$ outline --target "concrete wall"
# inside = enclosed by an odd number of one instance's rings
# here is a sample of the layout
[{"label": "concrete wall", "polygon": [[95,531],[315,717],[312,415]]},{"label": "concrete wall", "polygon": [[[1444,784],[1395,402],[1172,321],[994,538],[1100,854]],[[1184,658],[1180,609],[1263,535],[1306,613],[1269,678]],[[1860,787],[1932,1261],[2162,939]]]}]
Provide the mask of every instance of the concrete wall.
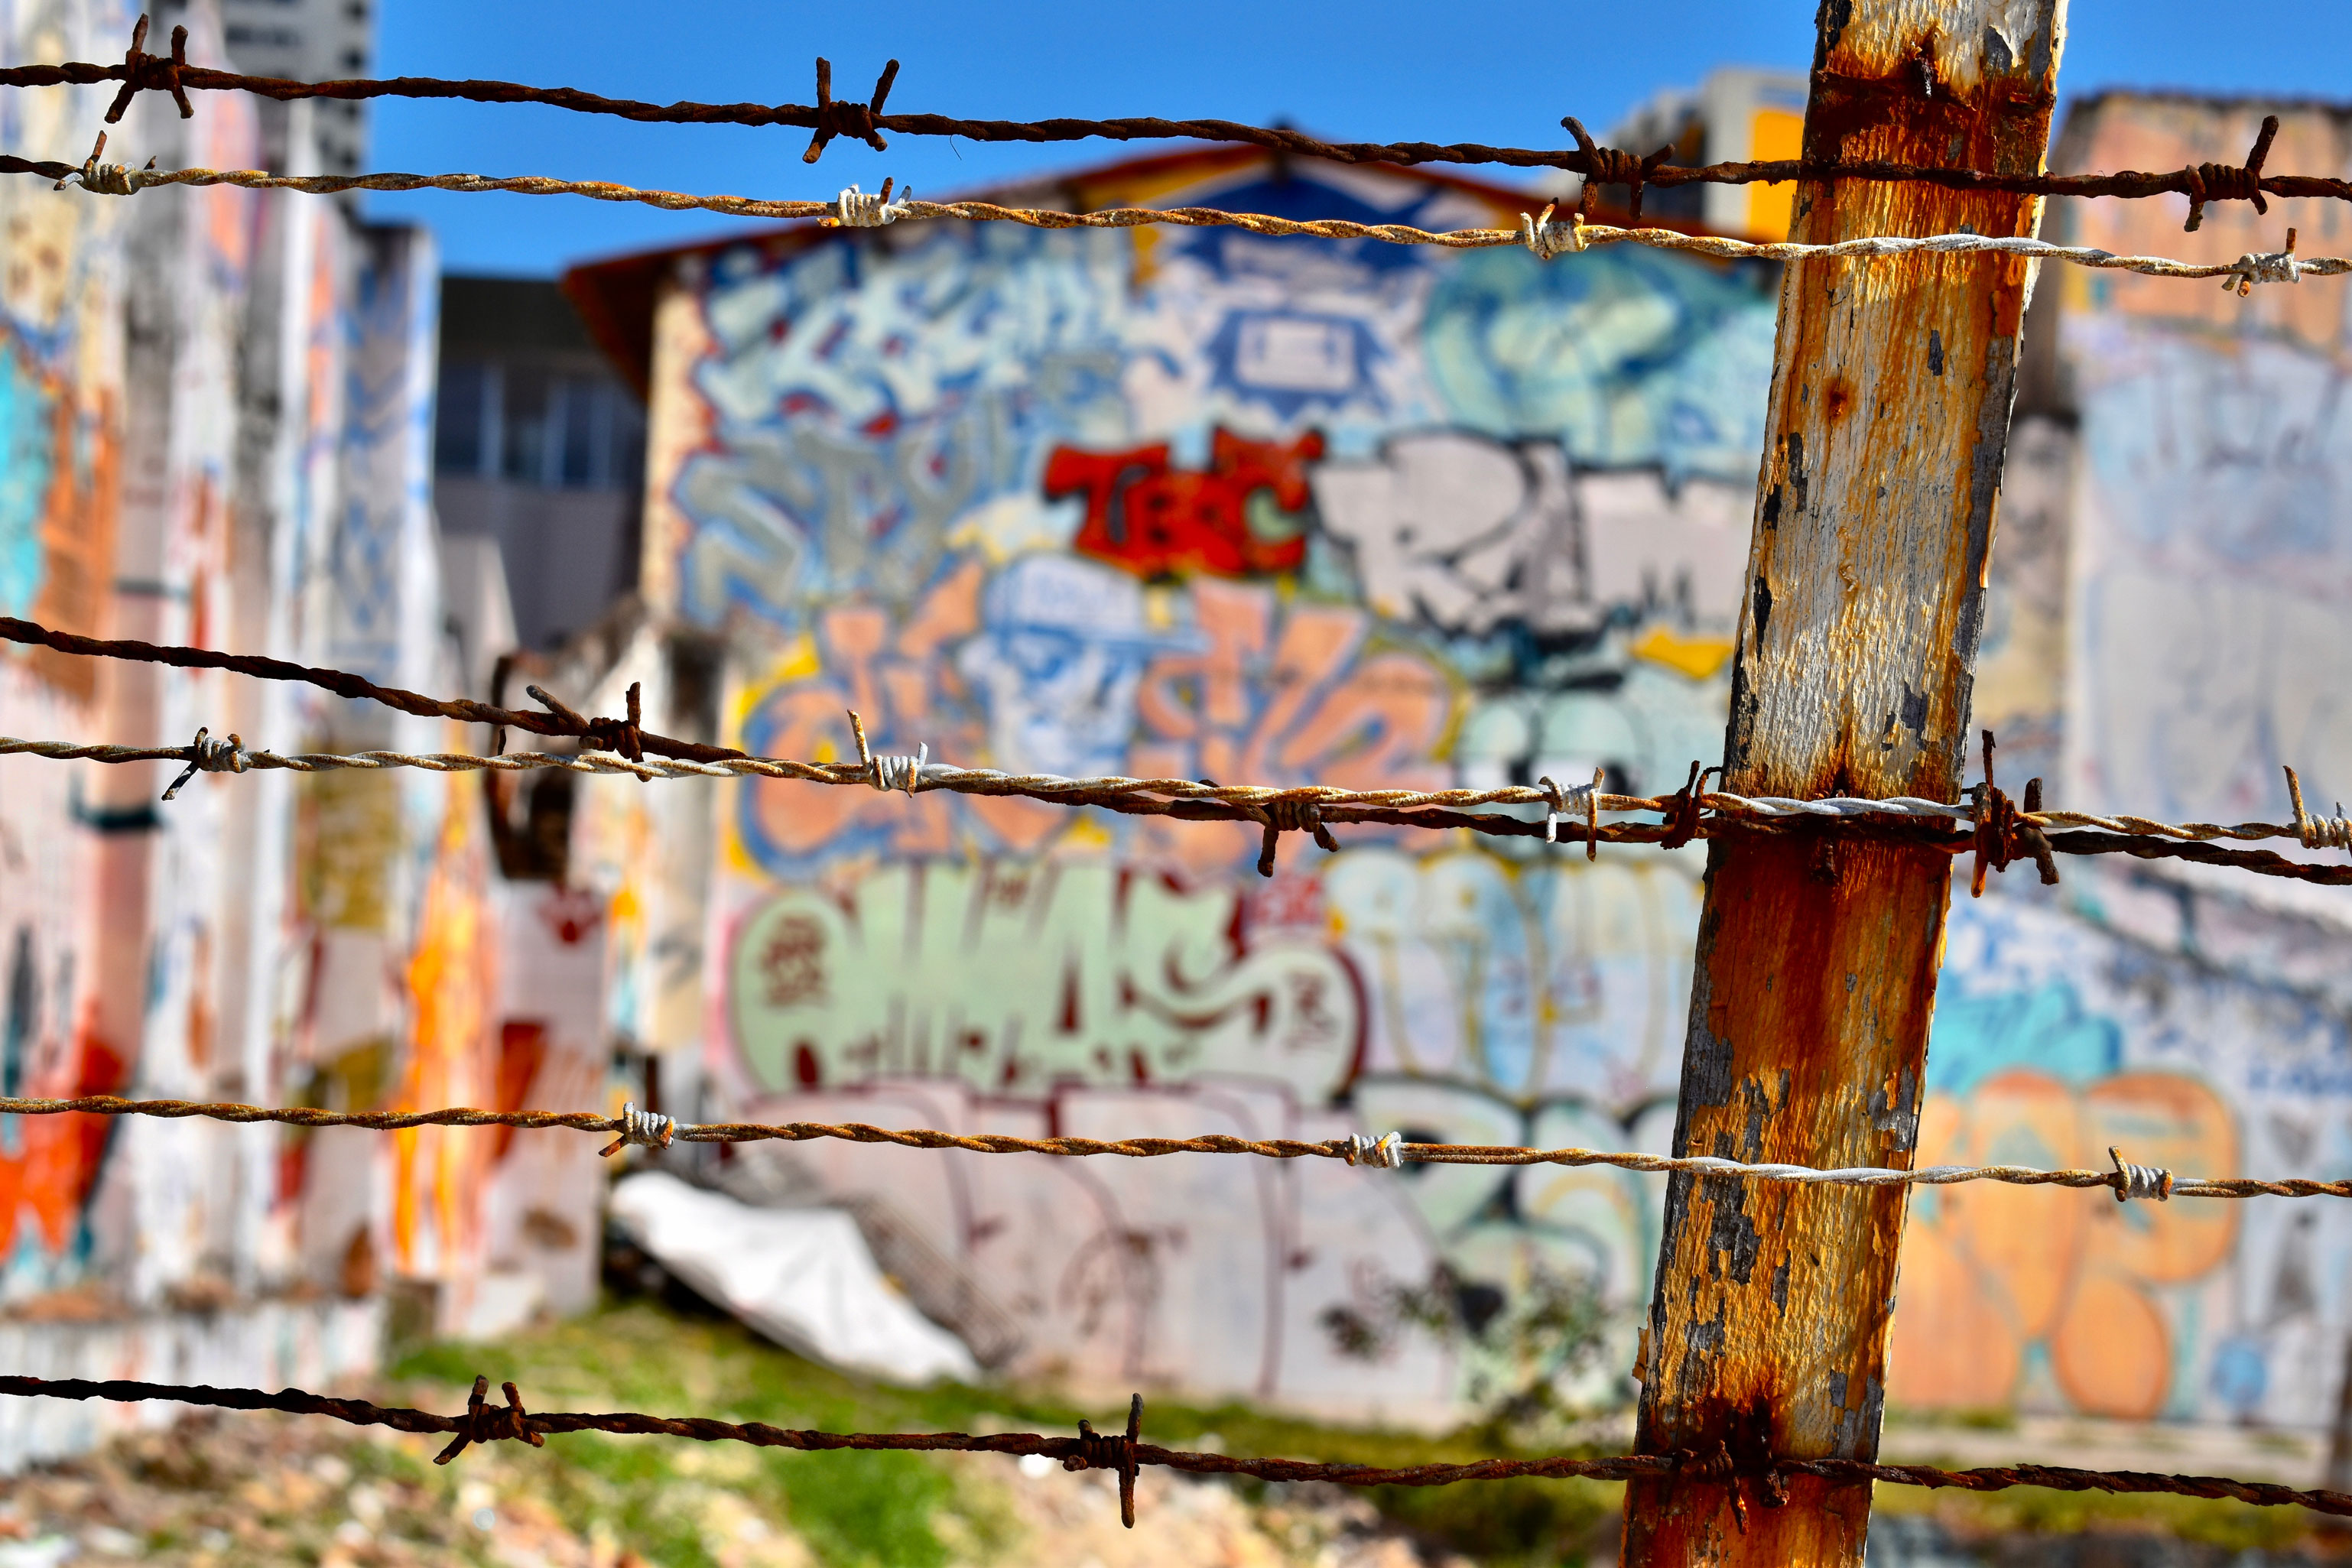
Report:
[{"label": "concrete wall", "polygon": [[[429,485],[437,262],[422,231],[362,226],[343,204],[276,193],[167,190],[116,201],[15,180],[0,189],[0,611],[83,632],[251,651],[340,666],[403,686],[454,690],[463,674],[446,637]],[[501,1022],[487,988],[499,948],[478,781],[363,775],[198,777],[172,802],[158,800],[176,767],[0,761],[0,1092],[45,1096],[95,1092],[346,1107],[496,1098]],[[13,1372],[191,1377],[232,1385],[323,1378],[373,1364],[380,1314],[369,1299],[400,1273],[434,1286],[444,1316],[462,1325],[489,1244],[482,1214],[488,1141],[446,1150],[433,1137],[320,1136],[195,1121],[0,1118],[0,1357]],[[228,674],[0,652],[0,734],[181,746],[201,727],[275,748],[462,746],[451,728]],[[116,129],[109,151],[228,168],[316,154],[306,111],[220,97],[189,122],[151,94]],[[11,60],[106,57],[131,20],[118,6],[43,3],[0,18],[0,56]],[[43,156],[85,155],[110,95],[96,88],[5,94],[0,140]],[[113,1429],[113,1416],[0,1411],[0,1467],[52,1456]],[[192,8],[190,58],[222,61],[217,11]]]}]

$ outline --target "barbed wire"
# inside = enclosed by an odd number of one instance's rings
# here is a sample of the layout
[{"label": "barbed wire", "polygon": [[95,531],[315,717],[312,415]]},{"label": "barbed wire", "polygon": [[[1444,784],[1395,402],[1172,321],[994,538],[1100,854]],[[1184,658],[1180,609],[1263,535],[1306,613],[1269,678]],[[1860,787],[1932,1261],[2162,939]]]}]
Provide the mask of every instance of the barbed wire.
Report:
[{"label": "barbed wire", "polygon": [[74,1098],[0,1098],[0,1114],[137,1116],[394,1132],[426,1126],[488,1126],[621,1134],[627,1143],[668,1146],[672,1142],[732,1144],[828,1140],[992,1155],[1034,1154],[1063,1157],[1152,1158],[1188,1154],[1251,1155],[1276,1159],[1326,1158],[1351,1164],[1606,1166],[1634,1172],[1868,1187],[1941,1186],[1978,1182],[2112,1190],[2122,1196],[2242,1199],[2258,1197],[2352,1197],[2352,1181],[2180,1177],[2163,1171],[2135,1186],[2132,1168],[2116,1154],[2116,1170],[1946,1165],[1907,1170],[1869,1166],[1835,1168],[1585,1149],[1404,1142],[1399,1134],[1377,1140],[1360,1134],[1327,1140],[1252,1139],[1216,1134],[1182,1138],[1101,1139],[954,1134],[933,1129],[892,1129],[864,1123],[682,1123],[626,1108],[622,1115],[543,1111],[496,1111],[469,1107],[362,1112],[98,1095]]},{"label": "barbed wire", "polygon": [[[904,758],[825,763],[753,758],[711,747],[717,761],[631,758],[614,751],[498,753],[277,753],[200,733],[189,747],[152,747],[0,737],[0,754],[118,764],[179,761],[188,768],[164,795],[169,800],[194,772],[415,768],[436,772],[553,770],[656,779],[767,778],[833,786],[1025,798],[1074,808],[1094,806],[1124,814],[1252,823],[1265,833],[1258,869],[1271,876],[1279,833],[1304,831],[1332,851],[1328,827],[1354,824],[1468,831],[1495,837],[1540,837],[1552,843],[1648,843],[1671,847],[1738,832],[1774,832],[1809,822],[1861,834],[1888,835],[1955,855],[1974,852],[1994,868],[2034,852],[2188,860],[2324,885],[2352,885],[2352,865],[2320,864],[2265,852],[2225,850],[2209,841],[2286,839],[2311,848],[2352,847],[2352,822],[2305,816],[2296,823],[2170,824],[2140,818],[2012,807],[1995,790],[1986,805],[1941,803],[1914,797],[1800,800],[1689,789],[1654,798],[1528,785],[1431,790],[1223,785],[1193,779],[1017,774]],[[1601,812],[1659,812],[1665,821],[1601,823]],[[1535,821],[1480,810],[1479,807],[1541,807],[1547,815]],[[625,727],[628,722],[571,716],[582,726]],[[1969,826],[1969,832],[1927,835],[1923,828]],[[659,737],[641,736],[643,751]]]},{"label": "barbed wire", "polygon": [[1787,1502],[1786,1480],[1796,1476],[1986,1492],[2029,1487],[2064,1491],[2180,1495],[2352,1517],[2352,1494],[2216,1477],[2023,1465],[1957,1470],[1840,1458],[1792,1458],[1718,1444],[1657,1454],[1582,1458],[1566,1455],[1391,1467],[1186,1451],[1140,1441],[1143,1400],[1133,1396],[1125,1433],[1100,1433],[1082,1419],[1076,1437],[1024,1433],[841,1433],[637,1413],[532,1413],[526,1408],[516,1384],[503,1383],[504,1406],[489,1403],[488,1377],[478,1375],[463,1416],[289,1389],[275,1391],[118,1380],[56,1379],[0,1375],[0,1395],[124,1402],[164,1401],[194,1406],[324,1416],[350,1424],[452,1438],[435,1461],[446,1464],[470,1445],[518,1440],[543,1448],[545,1437],[590,1431],[616,1436],[663,1436],[810,1452],[886,1451],[982,1453],[1053,1458],[1069,1471],[1103,1470],[1118,1475],[1124,1523],[1135,1527],[1134,1490],[1139,1469],[1149,1466],[1203,1476],[1239,1476],[1276,1483],[1316,1482],[1357,1487],[1425,1487],[1530,1478],[1620,1481],[1678,1476],[1728,1486],[1743,1528],[1749,1500],[1769,1508]]},{"label": "barbed wire", "polygon": [[[1402,789],[1354,789],[1330,786],[1218,785],[1201,779],[1011,773],[925,760],[910,778],[911,789],[1020,794],[1046,800],[1075,794],[1151,793],[1179,799],[1252,807],[1285,802],[1411,809],[1503,805],[1559,808],[1585,800],[1584,786],[1555,795],[1540,786],[1517,785],[1428,790]],[[872,762],[809,763],[733,753],[712,762],[631,758],[614,752],[497,754],[372,752],[282,754],[240,747],[241,763],[223,761],[210,770],[241,772],[247,768],[319,771],[415,768],[441,772],[558,770],[603,775],[623,774],[646,780],[764,777],[841,786],[872,785]],[[1844,821],[1878,817],[1967,825],[1975,820],[1976,807],[1915,797],[1795,799],[1700,790],[1700,808],[1726,818],[1761,823],[1807,818]],[[2311,840],[2312,823],[2168,823],[2133,815],[2107,815],[2056,810],[2028,810],[2020,819],[2041,827],[2074,827],[2185,841]],[[201,747],[36,741],[0,737],[0,754],[114,763],[197,761]],[[1590,801],[1599,811],[1670,811],[1682,804],[1681,793],[1648,797],[1596,791]],[[521,710],[510,717],[545,718]]]},{"label": "barbed wire", "polygon": [[[494,751],[502,750],[505,728],[549,737],[579,739],[635,760],[649,753],[676,759],[706,761],[746,758],[740,750],[668,737],[643,730],[634,716],[625,719],[591,718],[578,714],[535,687],[527,687],[545,711],[509,708],[468,699],[438,699],[402,688],[380,685],[354,673],[257,655],[124,639],[100,639],[53,629],[15,617],[0,616],[0,639],[80,657],[100,657],[193,669],[220,670],[256,678],[310,685],[348,699],[372,701],[413,716],[488,725],[493,728]],[[177,760],[195,760],[194,748],[184,748]],[[639,688],[631,686],[628,700],[635,705]]]},{"label": "barbed wire", "polygon": [[141,16],[123,62],[22,66],[0,71],[0,87],[123,84],[106,118],[114,124],[140,90],[167,91],[183,118],[193,115],[188,91],[241,91],[280,100],[328,99],[353,101],[389,97],[534,104],[645,122],[790,127],[814,132],[803,161],[814,163],[836,136],[887,151],[886,133],[960,138],[982,142],[1177,140],[1240,144],[1346,163],[1496,165],[1556,169],[1586,176],[1587,187],[1622,185],[1637,219],[1644,187],[1838,180],[1928,183],[1955,189],[2029,194],[2141,199],[2171,193],[2190,197],[2192,231],[2210,201],[2245,200],[2266,212],[2265,194],[2352,200],[2352,182],[2326,177],[2265,174],[2263,169],[2280,126],[2276,115],[2266,118],[2242,165],[2206,162],[2169,172],[2066,174],[2008,172],[1875,161],[1760,160],[1685,167],[1669,163],[1667,148],[1644,156],[1599,145],[1572,115],[1560,120],[1579,143],[1575,148],[1541,150],[1465,142],[1331,142],[1292,130],[1212,119],[1173,120],[1153,117],[1011,121],[884,112],[900,62],[888,60],[866,103],[833,98],[830,60],[816,58],[814,105],[678,102],[665,105],[497,80],[420,78],[352,78],[310,83],[247,75],[186,64],[184,28],[175,28],[170,57],[144,53],[147,17]]},{"label": "barbed wire", "polygon": [[1523,214],[1520,227],[1431,231],[1402,224],[1367,224],[1338,219],[1299,220],[1204,207],[1118,207],[1082,213],[1006,206],[982,201],[939,203],[872,196],[850,191],[827,203],[706,195],[539,176],[494,177],[468,173],[289,176],[254,170],[133,169],[98,162],[106,140],[101,133],[97,152],[80,167],[0,157],[0,172],[28,172],[103,194],[129,195],[151,187],[216,185],[332,194],[356,190],[404,192],[416,190],[560,195],[776,220],[819,219],[835,226],[877,227],[903,219],[1007,222],[1040,229],[1122,229],[1155,225],[1236,228],[1268,237],[1309,237],[1468,249],[1526,246],[1545,259],[1601,246],[1630,244],[1718,258],[1787,262],[1820,259],[1865,260],[1922,255],[2000,254],[2184,280],[2222,278],[2243,296],[2255,284],[2352,273],[2352,257],[2296,257],[2293,228],[2283,252],[2245,253],[2231,263],[2201,263],[2054,244],[2036,238],[1957,234],[1930,236],[1867,236],[1829,244],[1748,241],[1665,228],[1586,224],[1578,216]]}]

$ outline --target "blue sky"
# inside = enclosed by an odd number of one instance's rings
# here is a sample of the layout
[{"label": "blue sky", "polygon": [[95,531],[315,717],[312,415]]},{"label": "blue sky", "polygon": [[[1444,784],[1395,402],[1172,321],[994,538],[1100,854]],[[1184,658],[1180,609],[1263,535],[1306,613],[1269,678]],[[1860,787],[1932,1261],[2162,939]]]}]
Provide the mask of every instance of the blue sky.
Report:
[{"label": "blue sky", "polygon": [[[1038,0],[896,0],[887,4],[787,6],[737,0],[383,0],[378,73],[496,78],[652,99],[812,101],[814,57],[834,60],[836,91],[863,98],[887,57],[903,61],[888,107],[977,118],[1163,116],[1290,122],[1329,138],[1565,145],[1559,118],[1573,112],[1600,132],[1659,87],[1695,82],[1718,63],[1804,67],[1812,39],[1811,0],[1633,0],[1404,5],[1392,0],[1050,4]],[[826,199],[853,180],[874,191],[887,174],[929,196],[966,192],[1014,174],[1082,165],[1165,144],[1005,146],[898,137],[887,153],[836,141],[814,169],[799,162],[807,133],[790,130],[644,125],[539,108],[391,100],[375,107],[374,168],[426,172],[539,173],[709,193]],[[2069,96],[2120,85],[2352,99],[2352,5],[2305,6],[2234,24],[2209,0],[2074,0],[2061,89]],[[371,212],[434,226],[449,270],[547,276],[579,259],[723,234],[727,220],[564,198],[424,192],[371,197]]]}]

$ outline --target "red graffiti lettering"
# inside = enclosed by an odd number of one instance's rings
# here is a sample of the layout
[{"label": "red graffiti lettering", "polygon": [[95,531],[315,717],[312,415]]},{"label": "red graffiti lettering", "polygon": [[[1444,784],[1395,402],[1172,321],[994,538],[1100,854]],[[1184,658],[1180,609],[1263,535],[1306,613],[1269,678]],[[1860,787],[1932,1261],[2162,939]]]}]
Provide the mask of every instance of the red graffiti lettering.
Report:
[{"label": "red graffiti lettering", "polygon": [[[1233,577],[1295,570],[1305,555],[1304,526],[1297,517],[1312,499],[1307,470],[1324,455],[1324,437],[1311,431],[1288,443],[1250,441],[1219,429],[1213,433],[1211,465],[1206,472],[1172,469],[1166,444],[1112,453],[1090,453],[1062,446],[1050,454],[1043,490],[1048,499],[1084,495],[1087,513],[1074,543],[1075,549],[1147,578],[1201,574]],[[1272,503],[1253,515],[1252,500],[1263,491]]]}]

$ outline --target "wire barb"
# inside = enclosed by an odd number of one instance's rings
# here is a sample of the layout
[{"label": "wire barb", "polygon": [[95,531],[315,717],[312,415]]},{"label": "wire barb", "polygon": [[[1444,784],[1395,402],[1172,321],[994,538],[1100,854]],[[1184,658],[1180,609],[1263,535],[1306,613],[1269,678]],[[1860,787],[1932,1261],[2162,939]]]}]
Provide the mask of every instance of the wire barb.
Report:
[{"label": "wire barb", "polygon": [[184,26],[173,26],[169,57],[147,55],[142,50],[150,26],[150,17],[142,13],[137,19],[121,69],[123,84],[104,117],[106,124],[118,124],[138,93],[142,90],[166,90],[174,101],[181,120],[192,119],[194,114],[181,77],[186,64],[187,28]]},{"label": "wire barb", "polygon": [[1724,770],[1717,767],[1704,767],[1696,760],[1693,760],[1685,785],[1671,798],[1663,808],[1666,820],[1666,833],[1658,841],[1662,849],[1678,849],[1689,843],[1701,831],[1704,800],[1704,781],[1709,774],[1721,775]]},{"label": "wire barb", "polygon": [[196,731],[192,744],[182,752],[186,763],[185,768],[165,790],[161,798],[164,802],[173,800],[184,787],[200,772],[222,772],[242,774],[251,766],[251,760],[243,748],[240,737],[235,733],[220,740],[211,737],[208,729],[201,727]]},{"label": "wire barb", "polygon": [[1279,833],[1286,831],[1307,831],[1327,852],[1338,852],[1339,846],[1322,820],[1318,802],[1313,799],[1279,794],[1252,810],[1250,815],[1263,825],[1263,841],[1256,868],[1261,876],[1271,878],[1275,873]]},{"label": "wire barb", "polygon": [[900,65],[896,58],[889,60],[877,80],[869,103],[861,105],[850,100],[835,100],[832,96],[832,69],[829,59],[820,57],[815,60],[816,99],[814,133],[802,160],[805,163],[817,163],[825,147],[836,135],[864,141],[877,152],[887,151],[887,145],[876,124]]},{"label": "wire barb", "polygon": [[2268,214],[2261,183],[2263,167],[2281,126],[2275,114],[2265,117],[2242,168],[2209,162],[2186,168],[2181,176],[2191,204],[2184,232],[2197,232],[2202,224],[2206,203],[2213,200],[2250,200],[2258,214]]},{"label": "wire barb", "polygon": [[489,1406],[487,1398],[488,1385],[486,1375],[478,1375],[469,1398],[466,1416],[457,1419],[455,1437],[435,1459],[436,1465],[447,1465],[470,1444],[482,1444],[500,1440],[526,1440],[532,1446],[544,1448],[544,1437],[530,1425],[515,1384],[508,1381],[501,1385],[508,1404],[503,1407]]},{"label": "wire barb", "polygon": [[2234,290],[2241,298],[2249,295],[2253,285],[2260,283],[2299,283],[2303,267],[2294,254],[2298,230],[2289,227],[2284,250],[2276,253],[2243,253],[2222,281],[2224,292]]},{"label": "wire barb", "polygon": [[2298,776],[2293,767],[2284,767],[2284,771],[2294,819],[2295,833],[2303,846],[2308,849],[2341,848],[2352,851],[2352,819],[2347,819],[2341,802],[2336,805],[2336,816],[2332,819],[2314,817],[2306,811]]},{"label": "wire barb", "polygon": [[1343,1156],[1350,1166],[1363,1166],[1389,1169],[1400,1169],[1404,1162],[1402,1154],[1403,1139],[1401,1132],[1392,1131],[1377,1138],[1362,1134],[1350,1134],[1343,1147]]},{"label": "wire barb", "polygon": [[1672,145],[1664,146],[1645,156],[1639,157],[1621,150],[1599,146],[1580,121],[1571,115],[1559,122],[1571,132],[1585,161],[1586,172],[1576,211],[1580,217],[1589,212],[1595,188],[1604,184],[1624,185],[1629,191],[1628,209],[1633,223],[1640,223],[1644,185],[1673,153]]},{"label": "wire barb", "polygon": [[2125,1162],[2117,1147],[2110,1146],[2109,1153],[2116,1169],[2111,1180],[2117,1204],[2137,1198],[2168,1201],[2172,1193],[2174,1179],[2169,1168],[2146,1166]]},{"label": "wire barb", "polygon": [[897,201],[892,200],[894,179],[887,177],[879,193],[866,194],[856,183],[845,189],[836,200],[835,214],[819,221],[824,227],[882,227],[908,214],[912,198],[911,187],[900,193]]},{"label": "wire barb", "polygon": [[847,711],[859,758],[859,766],[866,779],[877,791],[915,793],[921,785],[923,768],[928,766],[928,743],[919,744],[917,755],[878,755],[870,751],[861,716],[854,710]]},{"label": "wire barb", "polygon": [[149,179],[157,161],[152,157],[144,170],[131,170],[121,163],[106,163],[101,160],[109,137],[103,129],[98,133],[92,152],[83,164],[56,180],[52,189],[62,191],[70,182],[93,193],[121,196],[134,195]]},{"label": "wire barb", "polygon": [[1585,248],[1582,212],[1573,207],[1565,222],[1555,222],[1553,215],[1557,204],[1547,204],[1540,215],[1520,214],[1521,233],[1528,247],[1539,260],[1549,261],[1561,255],[1583,252]]},{"label": "wire barb", "polygon": [[1139,1393],[1132,1395],[1125,1436],[1097,1434],[1087,1420],[1080,1419],[1077,1447],[1062,1459],[1066,1470],[1076,1472],[1095,1469],[1114,1470],[1118,1473],[1122,1524],[1131,1531],[1135,1526],[1135,1488],[1139,1469],[1138,1446],[1141,1428],[1143,1400]]},{"label": "wire barb", "polygon": [[1974,825],[1972,840],[1976,858],[1971,881],[1971,897],[1982,896],[1989,871],[2005,871],[2013,861],[2028,854],[2035,861],[2044,885],[2057,885],[2060,881],[2051,843],[2043,831],[2026,818],[2041,810],[2042,780],[2031,779],[2026,789],[2027,807],[2023,813],[1994,782],[1993,755],[1997,745],[1991,729],[1981,730],[1984,780],[1970,790]]},{"label": "wire barb", "polygon": [[1566,813],[1580,805],[1586,817],[1586,841],[1589,862],[1596,860],[1599,838],[1597,819],[1599,799],[1605,778],[1605,768],[1596,766],[1590,785],[1572,787],[1565,790],[1548,776],[1540,777],[1536,783],[1545,795],[1547,806],[1544,838],[1547,844],[1556,844],[1559,820]]},{"label": "wire barb", "polygon": [[670,1115],[649,1111],[642,1112],[632,1102],[625,1103],[614,1128],[618,1135],[600,1151],[600,1157],[609,1157],[625,1147],[634,1145],[667,1149],[672,1144],[677,1124]]},{"label": "wire barb", "polygon": [[1670,1456],[1675,1474],[1724,1488],[1732,1505],[1737,1529],[1744,1536],[1748,1521],[1748,1502],[1750,1490],[1765,1508],[1780,1508],[1788,1502],[1785,1465],[1771,1452],[1769,1408],[1758,1406],[1738,1414],[1729,1433],[1708,1446],[1675,1449]]}]

